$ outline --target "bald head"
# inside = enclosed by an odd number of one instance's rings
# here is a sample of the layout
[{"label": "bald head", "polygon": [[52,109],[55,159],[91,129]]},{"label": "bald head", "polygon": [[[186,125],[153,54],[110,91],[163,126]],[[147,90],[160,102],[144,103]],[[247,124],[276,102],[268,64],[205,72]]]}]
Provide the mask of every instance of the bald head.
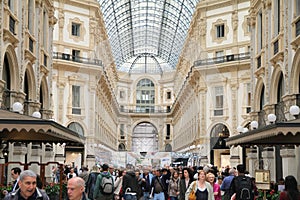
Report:
[{"label": "bald head", "polygon": [[71,182],[75,185],[81,187],[85,187],[85,181],[80,177],[74,177],[70,179],[69,178],[68,183]]},{"label": "bald head", "polygon": [[229,174],[231,175],[235,175],[236,170],[233,168],[229,170]]},{"label": "bald head", "polygon": [[67,187],[69,200],[81,200],[83,192],[84,192],[85,188],[85,182],[82,178],[78,177],[74,177],[68,180],[68,182]]}]

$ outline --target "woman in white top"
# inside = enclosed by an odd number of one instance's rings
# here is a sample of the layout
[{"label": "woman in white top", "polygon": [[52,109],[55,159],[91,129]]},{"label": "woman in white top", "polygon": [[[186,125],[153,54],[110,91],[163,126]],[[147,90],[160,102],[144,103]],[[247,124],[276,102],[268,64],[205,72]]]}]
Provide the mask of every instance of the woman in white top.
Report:
[{"label": "woman in white top", "polygon": [[192,191],[194,191],[196,195],[196,200],[214,200],[214,196],[213,189],[210,183],[206,181],[206,172],[202,170],[201,169],[198,173],[198,180],[195,181],[191,184],[190,185],[185,194],[185,199],[188,199],[189,195]]},{"label": "woman in white top", "polygon": [[123,177],[126,173],[126,171],[119,170],[119,174],[114,183],[114,189],[115,187],[114,194],[114,199],[117,200],[122,199],[121,194],[122,190],[121,192],[122,187]]}]

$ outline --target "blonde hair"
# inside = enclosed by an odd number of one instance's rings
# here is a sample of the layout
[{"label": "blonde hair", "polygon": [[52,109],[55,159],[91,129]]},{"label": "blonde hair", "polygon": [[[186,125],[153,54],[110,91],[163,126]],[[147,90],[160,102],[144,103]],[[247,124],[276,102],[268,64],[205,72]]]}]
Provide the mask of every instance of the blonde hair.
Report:
[{"label": "blonde hair", "polygon": [[209,174],[208,172],[206,176],[207,182],[211,176],[212,177],[215,179],[215,175],[213,173],[209,172]]}]

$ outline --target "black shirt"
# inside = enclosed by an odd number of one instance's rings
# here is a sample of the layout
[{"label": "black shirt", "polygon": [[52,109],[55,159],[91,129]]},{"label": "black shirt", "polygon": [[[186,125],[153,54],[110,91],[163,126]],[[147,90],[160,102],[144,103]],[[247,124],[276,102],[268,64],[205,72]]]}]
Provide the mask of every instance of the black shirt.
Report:
[{"label": "black shirt", "polygon": [[201,190],[197,189],[196,194],[196,199],[199,200],[208,200],[208,191],[206,187],[204,191],[199,191]]}]

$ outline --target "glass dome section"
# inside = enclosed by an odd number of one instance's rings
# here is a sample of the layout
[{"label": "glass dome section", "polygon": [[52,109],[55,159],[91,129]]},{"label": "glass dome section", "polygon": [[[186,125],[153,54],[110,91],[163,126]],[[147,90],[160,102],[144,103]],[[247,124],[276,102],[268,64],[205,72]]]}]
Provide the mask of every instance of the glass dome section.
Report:
[{"label": "glass dome section", "polygon": [[[100,4],[112,49],[117,69],[128,72],[133,72],[135,68],[131,65],[139,56],[143,55],[147,57],[155,57],[160,64],[160,67],[155,67],[152,69],[159,69],[151,71],[161,73],[160,69],[164,71],[175,69],[180,54],[186,37],[195,8],[199,0],[98,0]],[[136,69],[141,68],[145,68],[145,66],[139,67],[136,66]],[[150,73],[151,70],[146,72],[146,73]]]}]

